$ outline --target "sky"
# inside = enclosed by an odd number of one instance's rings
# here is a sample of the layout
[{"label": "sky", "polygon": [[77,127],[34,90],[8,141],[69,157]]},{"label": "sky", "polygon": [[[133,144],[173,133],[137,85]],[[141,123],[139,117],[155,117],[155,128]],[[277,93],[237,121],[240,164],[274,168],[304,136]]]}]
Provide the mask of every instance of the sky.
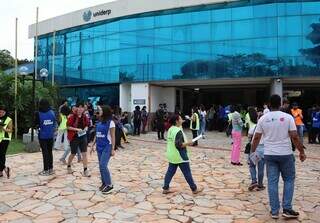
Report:
[{"label": "sky", "polygon": [[14,56],[15,48],[15,18],[18,17],[18,59],[33,59],[33,39],[28,39],[28,26],[36,22],[36,7],[39,7],[39,21],[40,21],[57,16],[77,10],[109,2],[113,0],[0,0],[0,9],[1,7],[0,20],[1,33],[0,36],[0,49],[6,49],[10,51],[12,56]]}]

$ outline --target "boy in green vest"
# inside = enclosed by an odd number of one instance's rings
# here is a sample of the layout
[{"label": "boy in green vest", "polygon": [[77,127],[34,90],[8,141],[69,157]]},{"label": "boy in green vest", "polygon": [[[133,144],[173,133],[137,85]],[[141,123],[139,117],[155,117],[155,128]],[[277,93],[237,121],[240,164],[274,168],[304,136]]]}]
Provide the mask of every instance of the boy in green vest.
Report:
[{"label": "boy in green vest", "polygon": [[6,162],[6,152],[12,137],[12,133],[13,129],[12,120],[7,114],[6,108],[4,106],[0,106],[0,177],[4,176],[3,175],[3,171],[5,171],[8,179],[10,176],[10,168],[5,166]]},{"label": "boy in green vest", "polygon": [[167,150],[166,154],[169,164],[167,172],[165,176],[163,190],[163,194],[172,193],[169,189],[169,185],[172,179],[175,174],[178,167],[180,168],[193,193],[197,194],[203,190],[198,188],[193,179],[191,172],[189,161],[187,146],[190,146],[194,143],[190,142],[187,142],[186,137],[183,131],[182,126],[183,121],[180,115],[176,114],[170,120],[170,124],[172,125],[168,131],[167,138]]}]

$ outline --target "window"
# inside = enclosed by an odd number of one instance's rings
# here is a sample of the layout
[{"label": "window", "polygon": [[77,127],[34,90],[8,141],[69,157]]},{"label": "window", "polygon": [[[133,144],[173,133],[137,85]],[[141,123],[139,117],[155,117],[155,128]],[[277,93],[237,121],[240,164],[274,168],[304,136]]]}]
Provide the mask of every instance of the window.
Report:
[{"label": "window", "polygon": [[158,45],[162,45],[171,44],[172,40],[171,39],[172,32],[171,28],[157,28],[159,29],[155,29],[155,43],[153,44]]},{"label": "window", "polygon": [[232,29],[231,22],[223,22],[219,23],[216,23],[212,24],[212,38],[215,40],[227,40],[231,39],[231,35]]},{"label": "window", "polygon": [[210,41],[211,39],[211,28],[210,24],[202,24],[198,25],[193,25],[192,28],[192,39],[194,42],[201,41]]},{"label": "window", "polygon": [[279,17],[278,20],[278,35],[281,36],[288,36],[301,35],[302,29],[302,24],[301,17],[299,16],[291,16],[289,17]]},{"label": "window", "polygon": [[253,34],[253,24],[252,20],[241,20],[239,21],[233,21],[232,24],[232,39],[237,39],[252,38]]}]

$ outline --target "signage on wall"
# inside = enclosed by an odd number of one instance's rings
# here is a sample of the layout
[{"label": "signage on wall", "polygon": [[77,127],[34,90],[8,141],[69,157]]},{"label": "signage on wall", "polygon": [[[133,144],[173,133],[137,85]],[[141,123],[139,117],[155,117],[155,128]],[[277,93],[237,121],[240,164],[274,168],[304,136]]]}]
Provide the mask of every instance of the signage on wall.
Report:
[{"label": "signage on wall", "polygon": [[134,105],[145,105],[146,101],[145,99],[134,99],[133,102]]},{"label": "signage on wall", "polygon": [[108,16],[110,15],[112,11],[111,9],[106,9],[108,10],[100,10],[96,12],[92,12],[91,10],[85,11],[83,14],[83,19],[85,22],[89,22],[92,18],[92,17],[105,16],[105,15]]}]

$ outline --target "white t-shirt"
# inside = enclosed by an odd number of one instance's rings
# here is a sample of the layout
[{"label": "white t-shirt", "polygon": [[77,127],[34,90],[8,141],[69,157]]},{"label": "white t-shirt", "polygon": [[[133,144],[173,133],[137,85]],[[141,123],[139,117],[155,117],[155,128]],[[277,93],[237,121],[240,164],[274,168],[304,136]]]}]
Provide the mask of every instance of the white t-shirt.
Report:
[{"label": "white t-shirt", "polygon": [[107,139],[108,137],[109,144],[112,144],[111,137],[111,133],[110,129],[113,128],[115,128],[115,124],[114,121],[111,121],[110,124]]},{"label": "white t-shirt", "polygon": [[206,111],[201,111],[200,113],[203,118],[205,119],[206,117],[206,113],[207,115]]},{"label": "white t-shirt", "polygon": [[[253,140],[255,132],[256,132],[256,126],[258,125],[254,124],[249,130],[248,132],[249,133],[247,134],[252,136],[252,140]],[[260,141],[259,144],[260,145],[264,145],[264,143],[263,136],[262,136]]]},{"label": "white t-shirt", "polygon": [[270,112],[269,108],[265,108],[263,112],[263,116],[264,115]]},{"label": "white t-shirt", "polygon": [[293,117],[290,115],[280,111],[273,111],[275,112],[270,112],[264,115],[259,119],[256,130],[256,133],[262,133],[263,137],[264,137],[265,155],[288,155],[292,154],[292,146],[289,131],[296,131],[296,126]]}]

